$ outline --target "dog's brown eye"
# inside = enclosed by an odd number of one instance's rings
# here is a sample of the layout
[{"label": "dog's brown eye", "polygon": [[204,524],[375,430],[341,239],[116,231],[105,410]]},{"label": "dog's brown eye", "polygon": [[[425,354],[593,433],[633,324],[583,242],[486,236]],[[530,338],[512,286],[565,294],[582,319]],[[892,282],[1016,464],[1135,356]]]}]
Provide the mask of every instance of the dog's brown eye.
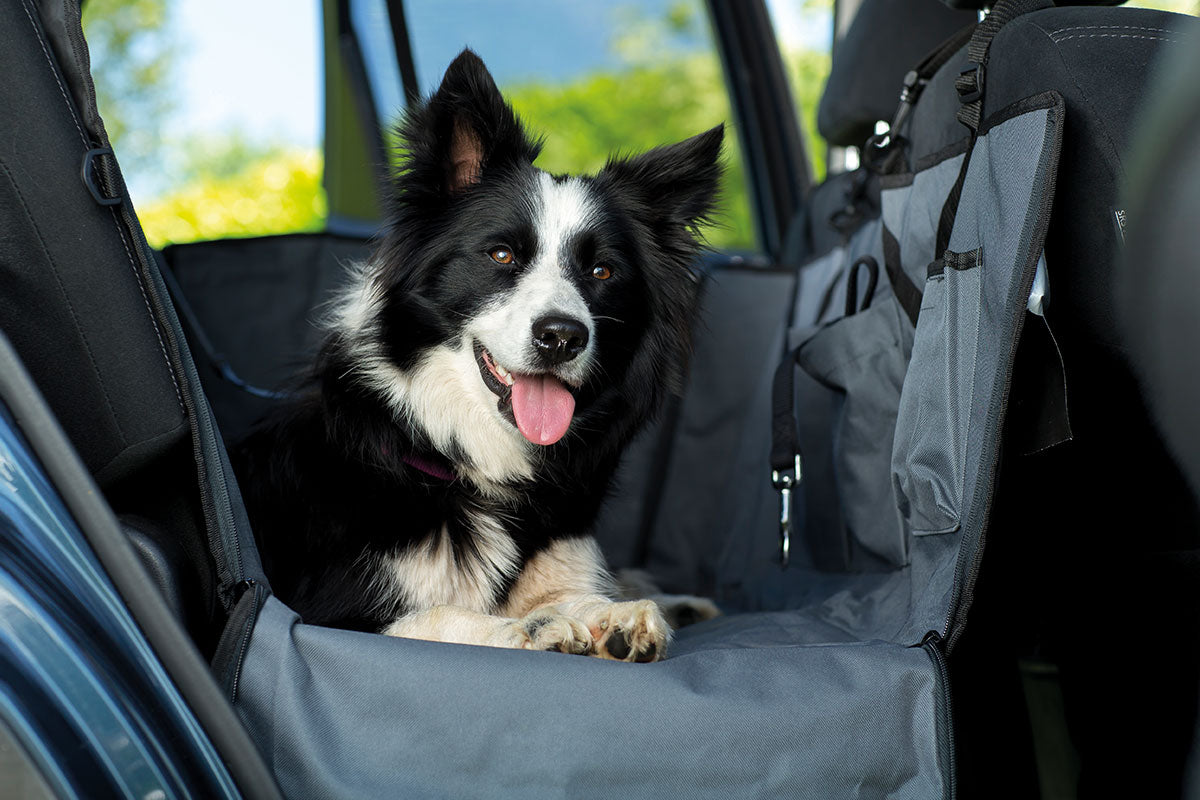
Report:
[{"label": "dog's brown eye", "polygon": [[498,263],[503,264],[511,264],[514,259],[512,252],[508,248],[502,247],[492,249],[489,254],[492,259]]},{"label": "dog's brown eye", "polygon": [[612,274],[611,270],[607,267],[602,265],[599,265],[593,268],[592,274],[594,278],[601,280],[607,280]]}]

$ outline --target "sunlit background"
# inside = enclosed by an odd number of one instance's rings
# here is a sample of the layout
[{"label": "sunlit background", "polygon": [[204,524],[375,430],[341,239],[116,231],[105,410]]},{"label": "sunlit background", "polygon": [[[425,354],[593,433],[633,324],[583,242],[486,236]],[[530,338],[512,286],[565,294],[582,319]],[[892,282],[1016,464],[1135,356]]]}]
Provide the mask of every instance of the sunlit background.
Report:
[{"label": "sunlit background", "polygon": [[[207,239],[322,230],[326,219],[322,149],[323,77],[320,3],[295,0],[87,0],[84,15],[100,107],[149,241],[155,246]],[[410,0],[405,5],[418,81],[424,92],[434,89],[446,64],[467,43],[479,52],[526,123],[548,140],[538,165],[554,172],[594,172],[612,151],[630,152],[677,140],[732,119],[727,92],[702,0],[654,0],[638,2],[564,2],[560,0]],[[829,66],[833,31],[832,0],[769,0],[768,6],[788,71],[816,180],[826,173],[826,149],[815,128],[816,107]],[[712,245],[725,248],[756,247],[736,131],[732,131],[720,226],[709,234]],[[376,105],[391,117],[403,110],[399,81],[381,73],[373,85]],[[1197,14],[1200,0],[1139,0],[1129,4]],[[386,39],[379,20],[357,19],[365,51]]]}]

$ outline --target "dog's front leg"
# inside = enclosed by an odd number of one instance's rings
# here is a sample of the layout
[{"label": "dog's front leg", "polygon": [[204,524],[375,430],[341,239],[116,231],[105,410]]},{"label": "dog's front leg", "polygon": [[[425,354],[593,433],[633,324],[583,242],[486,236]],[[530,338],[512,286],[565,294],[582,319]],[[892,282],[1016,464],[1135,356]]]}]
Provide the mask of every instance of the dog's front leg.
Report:
[{"label": "dog's front leg", "polygon": [[386,635],[452,643],[520,649],[551,650],[576,654],[591,654],[593,647],[593,638],[586,625],[578,619],[547,609],[539,609],[515,618],[488,615],[457,606],[443,605],[406,615],[396,620],[382,632]]},{"label": "dog's front leg", "polygon": [[594,655],[614,660],[648,662],[664,659],[671,630],[658,605],[650,600],[619,602],[613,600],[616,588],[606,568],[598,546],[590,536],[556,541],[529,560],[514,585],[500,613],[516,617],[546,612],[580,620],[585,624],[594,643]]}]

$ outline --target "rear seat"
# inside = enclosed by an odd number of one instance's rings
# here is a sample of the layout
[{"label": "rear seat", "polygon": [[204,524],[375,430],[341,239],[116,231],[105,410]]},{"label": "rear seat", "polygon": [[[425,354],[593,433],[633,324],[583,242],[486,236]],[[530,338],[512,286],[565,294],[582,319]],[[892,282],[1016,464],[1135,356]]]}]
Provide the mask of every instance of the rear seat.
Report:
[{"label": "rear seat", "polygon": [[[987,558],[979,562],[968,624],[951,657],[963,795],[1037,792],[1038,774],[1018,767],[1056,731],[1043,729],[1033,739],[1023,698],[1019,662],[1060,674],[1072,739],[1082,759],[1081,795],[1178,796],[1184,756],[1196,719],[1194,673],[1162,665],[1194,662],[1194,648],[1181,634],[1195,617],[1185,609],[1153,602],[1161,575],[1181,575],[1164,561],[1173,552],[1195,553],[1200,542],[1197,507],[1147,414],[1112,298],[1114,270],[1122,255],[1125,216],[1121,192],[1130,138],[1159,60],[1195,44],[1197,20],[1163,12],[1115,8],[1063,7],[1034,11],[1007,24],[994,39],[986,75],[984,118],[1023,98],[1055,90],[1065,106],[1062,149],[1044,253],[1050,288],[1044,317],[1027,316],[1008,405],[1009,415],[987,535]],[[863,235],[881,216],[880,189],[896,197],[912,179],[948,183],[929,168],[944,163],[950,182],[958,169],[950,159],[965,149],[967,130],[955,117],[961,102],[954,85],[968,58],[962,51],[929,81],[903,133],[910,142],[898,176],[873,176],[866,170],[834,177],[814,190],[789,239],[792,256],[804,260],[793,323],[798,326],[828,322],[843,314],[846,268],[859,254],[885,261],[875,234]],[[769,377],[762,375],[744,421],[741,437],[758,439],[736,469],[750,474],[730,484],[715,507],[738,508],[673,536],[673,550],[690,535],[725,556],[728,573],[709,582],[734,609],[800,607],[831,581],[870,583],[869,573],[849,580],[818,570],[800,577],[779,572],[773,494],[764,480]],[[823,487],[796,515],[811,515],[807,546],[817,546],[823,524],[837,525],[828,494],[838,487],[809,468],[808,489]],[[909,252],[919,236],[903,248],[904,271],[920,286],[932,252]],[[843,48],[835,69],[871,71],[878,54]],[[855,25],[888,24],[884,4],[867,3]],[[1075,780],[1068,761],[1042,765],[1042,780]],[[926,245],[932,249],[941,197],[924,209]],[[1114,647],[1112,641],[1141,631],[1154,643],[1152,658],[1134,644]],[[688,485],[669,472],[665,493],[688,497]],[[1048,712],[1044,703],[1028,711],[1044,721]],[[846,246],[846,223],[859,231]],[[655,535],[673,525],[666,516]],[[902,213],[914,212],[910,196]]]},{"label": "rear seat", "polygon": [[[1194,719],[1194,707],[1178,708],[1182,677],[1159,667],[1184,648],[1186,615],[1154,601],[1155,559],[1165,548],[1195,549],[1195,504],[1151,429],[1112,320],[1107,286],[1120,241],[1117,187],[1132,109],[1117,101],[1140,95],[1147,66],[1162,48],[1179,47],[1178,17],[1151,12],[1047,8],[1012,21],[992,42],[980,134],[945,253],[935,244],[943,201],[965,159],[967,133],[957,122],[959,58],[933,76],[903,133],[911,144],[886,175],[859,173],[871,203],[841,252],[816,252],[821,219],[811,219],[800,296],[792,304],[790,272],[716,272],[708,288],[710,331],[671,433],[675,448],[642,471],[663,488],[641,506],[651,537],[630,560],[654,568],[677,589],[711,588],[737,614],[681,632],[671,659],[635,670],[584,659],[394,639],[305,625],[268,591],[185,344],[134,221],[111,219],[85,195],[27,206],[37,183],[0,183],[17,221],[55,219],[62,202],[77,202],[76,230],[94,253],[75,263],[65,234],[41,243],[33,222],[20,230],[21,258],[4,264],[6,282],[29,292],[0,295],[0,327],[13,336],[60,418],[78,421],[108,388],[126,413],[150,405],[165,437],[128,453],[118,435],[99,442],[75,422],[67,428],[118,510],[143,511],[191,547],[214,603],[231,613],[213,668],[284,789],[297,794],[349,791],[364,795],[479,793],[481,774],[494,794],[603,793],[634,785],[643,796],[675,797],[681,784],[728,797],[731,785],[787,796],[837,796],[867,790],[895,796],[1031,795],[1026,755],[1033,746],[1021,726],[1015,657],[1035,652],[1058,661],[1084,764],[1084,789],[1098,795],[1169,796],[1179,789],[1181,757],[1146,732],[1175,736]],[[791,565],[780,569],[779,495],[767,480],[773,374],[786,348],[820,337],[839,346],[846,360],[822,365],[812,352],[798,381],[809,476],[798,493]],[[861,497],[845,489],[847,434],[856,431],[841,380],[866,377],[865,392],[895,390],[890,422],[911,441],[893,448],[888,434],[857,458],[905,496],[904,518],[868,532],[860,526]],[[30,307],[50,298],[65,338],[51,340],[75,361],[120,343],[121,319],[140,322],[132,347],[154,352],[137,369],[160,363],[151,333],[167,333],[166,369],[146,373],[153,396],[102,379],[70,392],[55,377],[57,354],[13,297]],[[61,86],[45,84],[37,96],[65,99],[41,125],[60,156],[45,164],[77,164],[90,145],[106,143],[102,128],[84,131]],[[1051,290],[1045,321],[1024,311],[1046,223],[1045,256]],[[89,278],[119,278],[121,308],[154,307],[111,319],[86,291]],[[943,456],[970,473],[957,487],[909,486],[918,471],[936,472]],[[46,82],[54,75],[29,39],[10,73]],[[862,255],[875,260],[880,275],[850,295],[845,266]],[[899,286],[928,286],[915,332]],[[949,426],[921,419],[921,401],[947,396]],[[883,354],[887,381],[841,369]],[[880,347],[857,358],[858,332],[877,336]],[[109,474],[114,455],[131,457],[128,475]],[[122,194],[115,166],[103,167],[112,196]],[[75,299],[90,311],[83,323],[69,312]],[[65,171],[47,183],[81,188]],[[950,650],[954,706],[942,656]],[[133,234],[135,258],[116,245]],[[851,176],[815,193],[841,192]],[[8,131],[22,138],[32,117]],[[1063,374],[1071,406],[1061,406]]]}]

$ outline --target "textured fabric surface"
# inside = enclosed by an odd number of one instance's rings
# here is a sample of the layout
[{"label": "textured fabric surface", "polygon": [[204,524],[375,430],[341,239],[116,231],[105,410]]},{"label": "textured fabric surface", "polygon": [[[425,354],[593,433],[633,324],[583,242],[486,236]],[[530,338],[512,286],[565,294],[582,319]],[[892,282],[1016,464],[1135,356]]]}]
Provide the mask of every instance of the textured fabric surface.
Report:
[{"label": "textured fabric surface", "polygon": [[[879,264],[883,264],[883,251],[879,233],[881,221],[877,218],[864,222],[845,242],[801,267],[798,273],[795,300],[791,314],[791,327],[788,334],[788,346],[793,349],[807,336],[803,332],[816,325],[835,320],[844,313],[847,303],[847,267],[864,256],[872,256]],[[865,286],[861,286],[856,307],[862,304]]]},{"label": "textured fabric surface", "polygon": [[[715,566],[729,529],[723,524],[743,497],[752,496],[758,484],[769,482],[766,457],[750,471],[742,472],[731,458],[750,430],[767,424],[771,405],[751,401],[760,375],[770,376],[778,363],[783,324],[795,280],[790,272],[720,270],[709,277],[686,392],[680,408],[673,444],[662,468],[662,489],[649,532],[644,566],[656,576],[665,590],[709,594],[714,591]],[[608,541],[612,516],[601,519],[601,543]]]},{"label": "textured fabric surface", "polygon": [[88,99],[74,97],[52,59],[38,19],[17,3],[6,3],[0,10],[0,94],[0,141],[0,290],[0,324],[91,472],[106,490],[185,438],[187,430],[179,388],[134,255],[135,244],[122,229],[117,210],[97,204],[80,176],[85,152],[98,145],[75,110]]},{"label": "textured fabric surface", "polygon": [[630,794],[646,798],[775,798],[890,797],[926,800],[946,796],[942,689],[933,662],[924,650],[870,642],[797,647],[797,625],[771,624],[752,616],[700,627],[677,642],[674,657],[653,665],[630,665],[566,655],[418,642],[301,625],[287,608],[271,598],[259,618],[245,665],[237,706],[288,796],[311,798],[409,797],[414,798],[605,798]]},{"label": "textured fabric surface", "polygon": [[958,530],[962,508],[963,483],[967,469],[965,450],[972,404],[980,329],[981,285],[979,266],[968,270],[949,269],[928,278],[925,288],[917,341],[913,349],[912,376],[900,406],[900,420],[893,458],[896,494],[900,509],[915,535],[946,533]]},{"label": "textured fabric surface", "polygon": [[1017,294],[1027,289],[1039,251],[1034,237],[1044,235],[1045,215],[1042,198],[1053,181],[1057,119],[1045,108],[1010,118],[977,139],[970,162],[943,269],[928,278],[909,374],[901,403],[893,460],[893,475],[901,511],[915,535],[947,533],[958,530],[984,469],[982,451],[993,448],[1000,432],[994,427],[997,399],[1007,394],[1007,379],[1000,369],[1009,363],[1023,306]]},{"label": "textured fabric surface", "polygon": [[[369,253],[365,241],[323,234],[299,234],[174,245],[164,249],[163,257],[176,280],[201,334],[211,343],[213,355],[193,346],[200,376],[226,440],[235,441],[274,404],[271,399],[247,392],[225,379],[211,355],[225,359],[239,379],[261,390],[287,390],[315,353],[320,340],[319,317],[346,276],[346,263],[364,260]],[[198,332],[188,331],[195,345]]]},{"label": "textured fabric surface", "polygon": [[889,479],[890,454],[901,390],[912,349],[913,329],[894,297],[886,296],[875,299],[869,307],[823,328],[803,345],[798,354],[798,365],[821,385],[819,390],[833,394],[832,469],[838,502],[844,521],[848,557],[842,568],[860,569],[879,564],[902,567],[908,560],[907,537],[901,525]]},{"label": "textured fabric surface", "polygon": [[928,266],[935,256],[935,242],[942,205],[960,170],[964,154],[952,154],[912,175],[886,177],[881,195],[881,215],[884,226],[896,237],[900,246],[901,266],[905,273],[920,288],[926,282]]}]

